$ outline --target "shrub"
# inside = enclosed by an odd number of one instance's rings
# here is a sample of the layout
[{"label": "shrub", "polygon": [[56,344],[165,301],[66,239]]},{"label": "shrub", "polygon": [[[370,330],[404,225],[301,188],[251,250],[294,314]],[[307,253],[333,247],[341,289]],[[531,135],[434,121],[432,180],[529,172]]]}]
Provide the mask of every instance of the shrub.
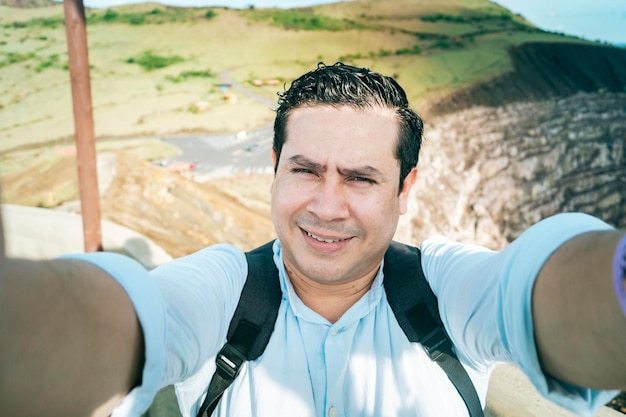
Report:
[{"label": "shrub", "polygon": [[161,24],[167,22],[181,22],[186,21],[194,15],[194,10],[182,8],[154,8],[149,11],[143,12],[124,12],[108,9],[104,12],[92,10],[88,11],[87,19],[89,24],[108,23],[123,23],[133,25],[156,24]]},{"label": "shrub", "polygon": [[4,27],[7,28],[19,29],[28,27],[27,23],[25,22],[15,21],[5,25]]},{"label": "shrub", "polygon": [[176,55],[172,56],[162,56],[156,55],[150,50],[146,50],[138,57],[132,57],[127,59],[125,63],[132,63],[140,65],[144,70],[149,71],[162,68],[184,61],[182,57]]},{"label": "shrub", "polygon": [[363,55],[361,53],[357,53],[355,54],[351,54],[343,55],[338,58],[338,61],[346,63],[353,62],[356,60],[361,59],[363,59]]},{"label": "shrub", "polygon": [[451,45],[450,41],[446,39],[442,39],[433,44],[433,47],[437,48],[448,49],[452,46]]},{"label": "shrub", "polygon": [[196,71],[193,70],[189,71],[185,71],[181,72],[180,76],[184,78],[196,77],[197,78],[210,78],[215,77],[215,74],[210,70],[204,70],[200,71],[194,70]]},{"label": "shrub", "polygon": [[511,22],[513,19],[513,15],[505,11],[494,12],[490,10],[487,10],[482,13],[474,13],[461,16],[451,15],[440,13],[423,16],[420,19],[426,22],[434,22],[443,21],[451,23],[466,23],[489,22]]},{"label": "shrub", "polygon": [[118,19],[119,15],[119,13],[114,10],[110,9],[107,9],[104,14],[102,18],[105,22],[112,22]]},{"label": "shrub", "polygon": [[6,60],[4,61],[4,65],[14,64],[28,60],[29,60],[35,57],[34,53],[28,53],[24,54],[11,52],[6,53]]},{"label": "shrub", "polygon": [[200,70],[202,71],[194,70],[189,71],[184,71],[180,73],[176,76],[168,75],[164,78],[171,82],[178,83],[184,81],[189,78],[212,78],[216,75],[210,70]]},{"label": "shrub", "polygon": [[50,55],[47,59],[43,60],[35,67],[35,71],[39,73],[40,72],[47,68],[53,67],[54,66],[58,63],[59,59],[59,58],[58,54],[52,54],[54,55]]},{"label": "shrub", "polygon": [[339,19],[321,15],[316,15],[309,11],[282,9],[262,10],[248,9],[248,16],[255,20],[271,20],[275,25],[284,27],[285,29],[298,30],[320,30],[337,31],[363,27],[356,22],[346,19]]},{"label": "shrub", "polygon": [[129,14],[128,17],[128,23],[132,25],[142,25],[146,23],[145,15],[141,14],[135,13],[133,14]]},{"label": "shrub", "polygon": [[35,25],[46,28],[55,28],[59,26],[63,26],[64,24],[64,18],[60,16],[56,16],[54,17],[38,18],[30,20],[32,21]]},{"label": "shrub", "polygon": [[421,53],[421,49],[419,45],[415,45],[411,48],[404,48],[397,50],[396,50],[395,54],[398,55],[416,55]]},{"label": "shrub", "polygon": [[61,16],[54,16],[56,17],[34,18],[27,21],[14,21],[3,26],[6,28],[18,29],[27,28],[37,27],[50,28],[55,28],[59,26],[64,25],[64,18]]}]

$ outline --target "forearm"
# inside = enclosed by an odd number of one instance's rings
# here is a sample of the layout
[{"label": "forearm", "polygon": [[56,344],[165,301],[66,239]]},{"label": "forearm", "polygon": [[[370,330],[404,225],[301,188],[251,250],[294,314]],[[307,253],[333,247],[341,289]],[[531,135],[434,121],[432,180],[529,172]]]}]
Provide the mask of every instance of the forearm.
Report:
[{"label": "forearm", "polygon": [[143,363],[143,350],[142,333],[133,308],[123,289],[103,271],[89,264],[75,260],[62,259],[49,261],[4,260],[0,274],[0,316],[3,320],[0,329],[0,415],[23,416],[41,415],[75,416],[108,415],[138,380]]},{"label": "forearm", "polygon": [[626,318],[619,305],[613,288],[612,267],[616,245],[624,233],[617,231],[589,232],[573,238],[556,251],[548,260],[540,272],[533,290],[533,318],[537,348],[542,367],[546,373],[575,385],[603,389],[626,389]]}]

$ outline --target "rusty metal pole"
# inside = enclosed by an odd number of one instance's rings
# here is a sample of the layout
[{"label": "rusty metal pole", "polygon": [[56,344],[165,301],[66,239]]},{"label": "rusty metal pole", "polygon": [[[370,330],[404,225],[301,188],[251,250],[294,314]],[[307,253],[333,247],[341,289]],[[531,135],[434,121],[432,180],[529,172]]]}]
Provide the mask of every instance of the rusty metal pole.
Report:
[{"label": "rusty metal pole", "polygon": [[97,161],[95,147],[95,140],[91,93],[85,13],[83,0],[64,0],[65,23],[72,93],[79,185],[83,225],[84,247],[86,252],[102,251],[99,197],[97,178]]}]

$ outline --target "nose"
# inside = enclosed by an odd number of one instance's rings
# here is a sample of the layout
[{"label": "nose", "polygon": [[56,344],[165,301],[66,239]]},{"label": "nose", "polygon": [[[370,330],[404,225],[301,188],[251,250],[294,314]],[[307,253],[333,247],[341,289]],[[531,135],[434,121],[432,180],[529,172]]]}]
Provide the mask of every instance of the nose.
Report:
[{"label": "nose", "polygon": [[317,189],[307,208],[313,214],[317,216],[320,220],[327,221],[343,220],[349,216],[349,203],[345,188],[340,181],[334,181],[326,180],[321,183]]}]

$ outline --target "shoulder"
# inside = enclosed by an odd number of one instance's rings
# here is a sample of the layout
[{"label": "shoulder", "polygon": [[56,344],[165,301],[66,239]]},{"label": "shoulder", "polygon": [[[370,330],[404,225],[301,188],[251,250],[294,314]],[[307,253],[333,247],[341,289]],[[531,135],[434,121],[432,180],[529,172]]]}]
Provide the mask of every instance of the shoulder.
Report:
[{"label": "shoulder", "polygon": [[422,264],[425,270],[432,273],[443,272],[449,272],[450,268],[461,267],[466,270],[475,266],[484,266],[483,263],[490,259],[494,260],[511,262],[520,256],[524,258],[524,262],[535,260],[539,268],[550,254],[568,240],[575,236],[589,231],[606,229],[611,227],[602,221],[590,215],[579,213],[564,213],[549,217],[538,222],[525,231],[501,252],[497,252],[481,246],[456,242],[442,236],[436,236],[426,239],[420,246],[422,254]]},{"label": "shoulder", "polygon": [[495,252],[485,247],[457,242],[451,240],[443,236],[435,236],[425,240],[420,246],[422,258],[422,265],[424,272],[426,278],[432,286],[436,286],[436,282],[437,278],[457,274],[459,269],[468,272],[477,267],[491,257]]},{"label": "shoulder", "polygon": [[237,280],[244,279],[247,274],[247,264],[244,252],[238,247],[228,244],[217,244],[208,247],[186,256],[174,260],[155,269],[150,272],[152,276],[158,279],[172,279],[176,280],[187,279],[200,279],[208,277],[214,277],[219,279],[228,278]]}]

